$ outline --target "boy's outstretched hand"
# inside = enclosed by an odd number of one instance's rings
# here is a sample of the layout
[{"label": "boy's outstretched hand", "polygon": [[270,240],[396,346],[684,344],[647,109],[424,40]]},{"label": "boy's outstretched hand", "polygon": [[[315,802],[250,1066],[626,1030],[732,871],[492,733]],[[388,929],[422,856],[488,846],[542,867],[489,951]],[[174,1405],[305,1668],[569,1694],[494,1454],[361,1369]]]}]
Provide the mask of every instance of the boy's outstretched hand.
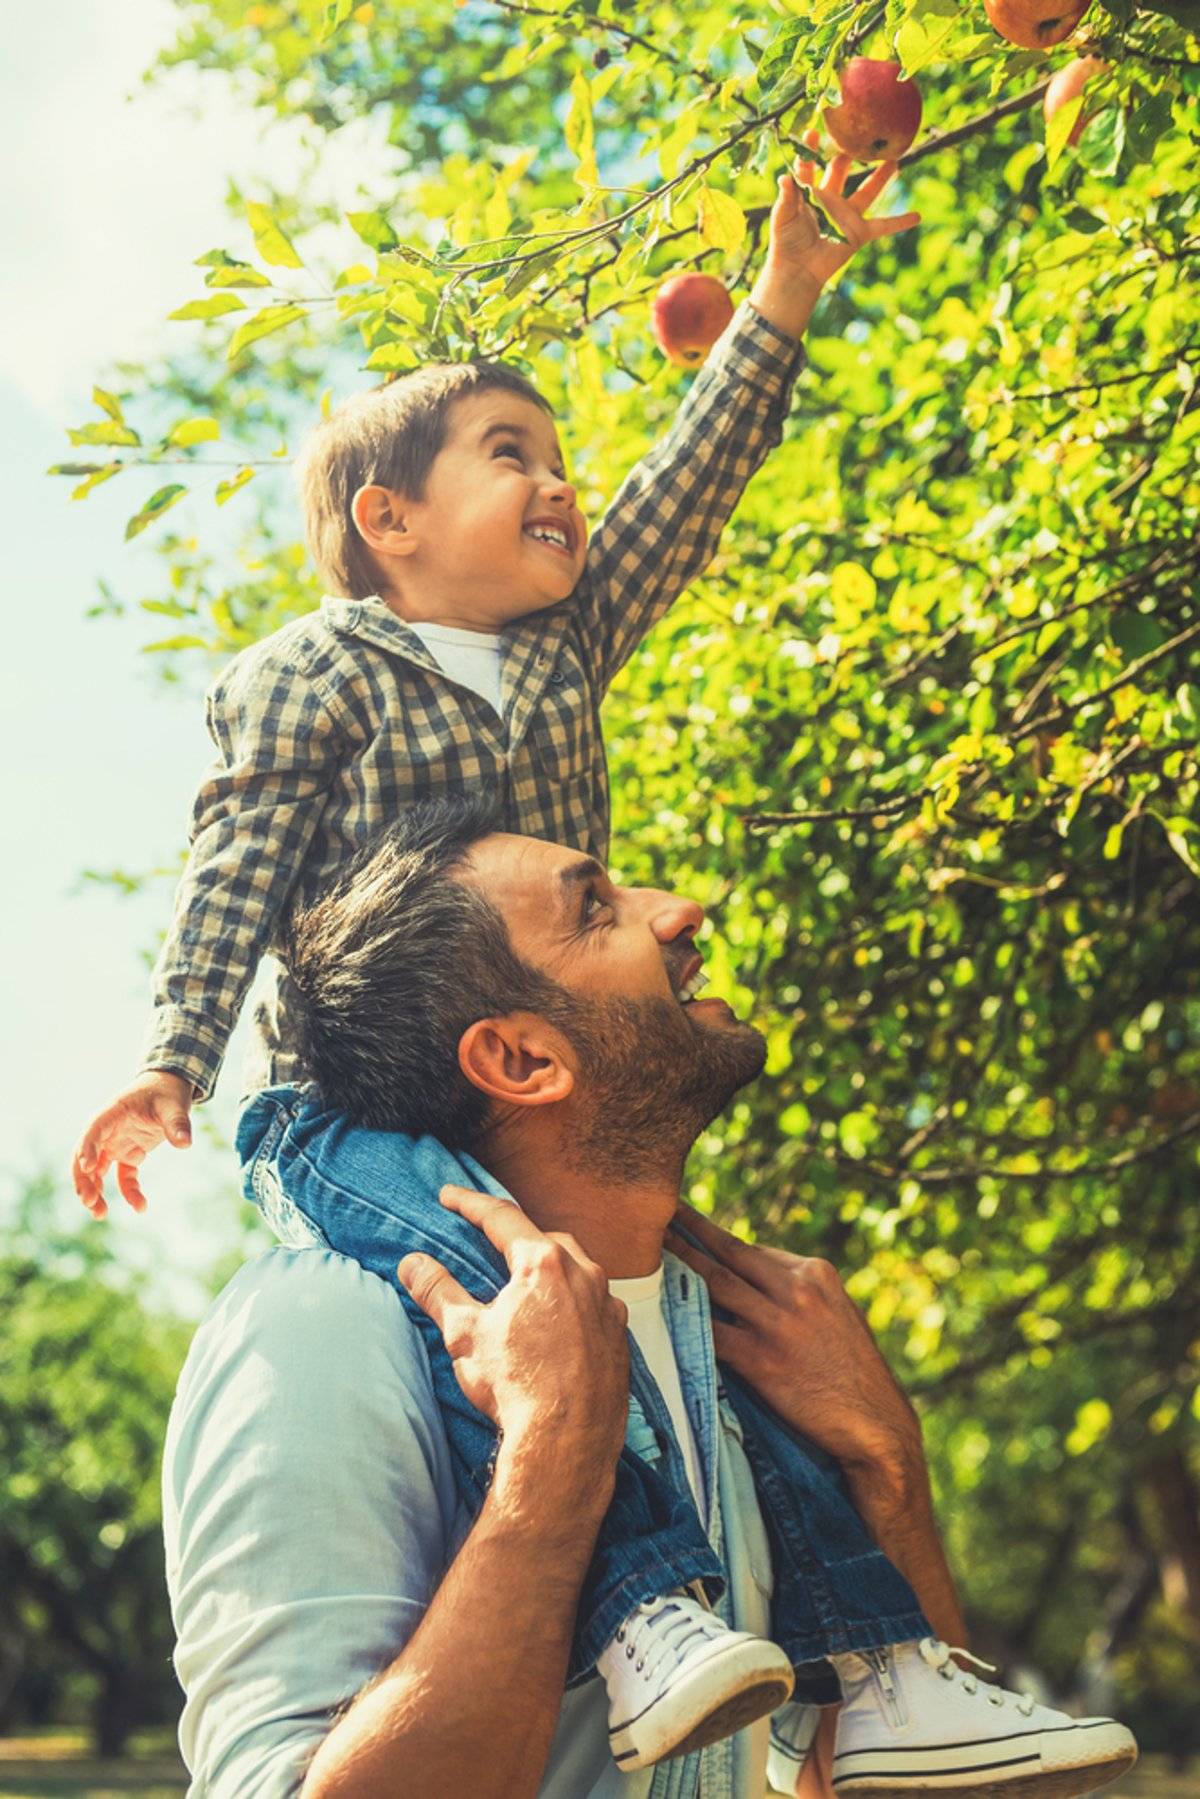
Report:
[{"label": "boy's outstretched hand", "polygon": [[138,1169],[147,1154],[165,1140],[182,1149],[191,1144],[190,1110],[195,1092],[190,1081],[169,1071],[152,1071],[140,1076],[95,1117],[86,1128],[74,1155],[72,1169],[75,1189],[84,1205],[99,1219],[109,1210],[104,1194],[104,1177],[115,1163],[118,1188],[133,1210],[144,1211],[147,1202],[138,1180]]},{"label": "boy's outstretched hand", "polygon": [[[865,244],[911,229],[921,221],[917,211],[869,219],[865,214],[898,172],[897,162],[882,162],[847,198],[843,188],[853,165],[850,157],[836,153],[822,172],[814,160],[798,159],[791,173],[779,177],[779,191],[770,217],[768,257],[749,298],[758,311],[795,337],[800,337],[822,289]],[[841,233],[841,241],[824,233],[817,207]],[[816,150],[820,138],[814,129],[804,136],[808,148]]]}]

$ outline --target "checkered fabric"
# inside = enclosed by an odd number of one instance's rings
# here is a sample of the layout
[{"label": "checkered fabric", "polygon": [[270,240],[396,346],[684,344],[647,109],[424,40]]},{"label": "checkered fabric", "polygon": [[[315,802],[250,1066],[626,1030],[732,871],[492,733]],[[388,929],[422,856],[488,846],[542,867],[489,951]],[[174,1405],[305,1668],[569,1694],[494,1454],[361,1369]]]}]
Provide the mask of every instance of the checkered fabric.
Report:
[{"label": "checkered fabric", "polygon": [[[744,303],[690,389],[667,436],[634,467],[591,536],[585,572],[569,600],[504,630],[502,641],[502,719],[483,698],[445,677],[416,634],[378,600],[334,599],[237,656],[208,695],[208,725],[219,752],[194,801],[189,856],[153,982],[154,1013],[141,1067],[178,1071],[205,1097],[211,1092],[247,990],[264,955],[278,954],[281,922],[405,805],[425,797],[489,786],[502,797],[506,827],[605,858],[609,829],[609,792],[599,710],[605,691],[645,634],[710,561],[739,496],[781,434],[802,356],[798,344]],[[256,1008],[245,1090],[305,1076],[296,1048],[295,1001],[285,970],[276,962],[271,990]]]}]

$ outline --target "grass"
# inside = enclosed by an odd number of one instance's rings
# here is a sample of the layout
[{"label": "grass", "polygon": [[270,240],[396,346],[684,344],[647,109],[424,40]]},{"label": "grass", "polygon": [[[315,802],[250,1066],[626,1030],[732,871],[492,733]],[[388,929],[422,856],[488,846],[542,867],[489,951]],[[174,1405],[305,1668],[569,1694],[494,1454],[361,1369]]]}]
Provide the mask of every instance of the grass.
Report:
[{"label": "grass", "polygon": [[[132,1755],[117,1761],[104,1761],[89,1756],[81,1733],[50,1731],[19,1738],[0,1739],[0,1799],[182,1799],[188,1781],[169,1734],[159,1733],[134,1740]],[[1197,1799],[1197,1778],[1195,1768],[1180,1773],[1163,1757],[1146,1757],[1127,1778],[1103,1790],[1107,1799]]]},{"label": "grass", "polygon": [[134,1738],[129,1755],[118,1760],[102,1760],[89,1755],[83,1733],[52,1729],[17,1738],[0,1739],[0,1799],[181,1799],[186,1792],[187,1776],[170,1732],[148,1733]]}]

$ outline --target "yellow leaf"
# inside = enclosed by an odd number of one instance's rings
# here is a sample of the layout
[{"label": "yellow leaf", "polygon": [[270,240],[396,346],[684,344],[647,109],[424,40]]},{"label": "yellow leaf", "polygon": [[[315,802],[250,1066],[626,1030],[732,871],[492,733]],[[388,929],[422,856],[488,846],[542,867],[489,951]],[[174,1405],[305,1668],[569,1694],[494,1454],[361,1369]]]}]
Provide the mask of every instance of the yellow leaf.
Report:
[{"label": "yellow leaf", "polygon": [[699,191],[699,228],[702,241],[727,253],[736,251],[744,238],[746,227],[745,215],[736,201],[730,196],[702,184]]},{"label": "yellow leaf", "polygon": [[247,216],[253,232],[256,246],[264,261],[273,266],[296,268],[303,267],[301,259],[290,242],[280,229],[269,209],[260,203],[250,201],[247,205]]}]

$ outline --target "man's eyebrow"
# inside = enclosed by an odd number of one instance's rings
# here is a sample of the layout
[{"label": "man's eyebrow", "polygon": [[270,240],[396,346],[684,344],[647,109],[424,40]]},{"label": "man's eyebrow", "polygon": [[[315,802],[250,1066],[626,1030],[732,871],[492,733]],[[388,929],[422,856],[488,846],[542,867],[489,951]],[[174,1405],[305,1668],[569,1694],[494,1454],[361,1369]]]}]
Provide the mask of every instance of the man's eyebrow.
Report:
[{"label": "man's eyebrow", "polygon": [[559,872],[558,885],[562,911],[570,912],[572,908],[572,896],[578,888],[598,879],[605,879],[606,872],[602,864],[594,858],[588,857],[574,862]]}]

